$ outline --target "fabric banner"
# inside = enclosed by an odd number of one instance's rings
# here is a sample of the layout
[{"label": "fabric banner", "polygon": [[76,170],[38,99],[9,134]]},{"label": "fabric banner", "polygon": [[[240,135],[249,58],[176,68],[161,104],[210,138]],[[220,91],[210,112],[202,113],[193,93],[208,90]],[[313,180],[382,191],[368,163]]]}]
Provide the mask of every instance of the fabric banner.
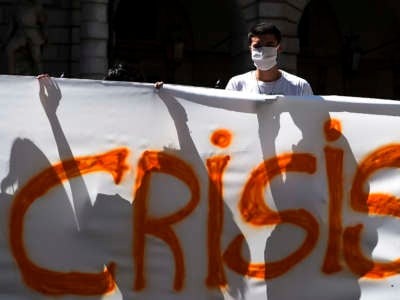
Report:
[{"label": "fabric banner", "polygon": [[166,84],[158,91],[152,84],[87,80],[0,76],[1,125],[0,170],[0,299],[253,299],[283,300],[288,299],[397,299],[400,291],[400,183],[400,104],[395,101],[335,96],[294,97],[251,95],[239,92]]}]

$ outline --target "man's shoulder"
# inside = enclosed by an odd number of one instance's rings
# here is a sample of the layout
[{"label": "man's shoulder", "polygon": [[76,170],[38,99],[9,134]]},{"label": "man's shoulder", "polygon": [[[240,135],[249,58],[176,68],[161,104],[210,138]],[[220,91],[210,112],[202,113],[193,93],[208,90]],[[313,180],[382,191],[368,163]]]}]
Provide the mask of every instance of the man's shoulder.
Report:
[{"label": "man's shoulder", "polygon": [[304,79],[300,77],[285,71],[281,70],[280,70],[282,74],[282,79],[284,83],[283,84],[287,87],[288,91],[288,95],[309,96],[313,95],[313,92],[311,87],[309,83]]},{"label": "man's shoulder", "polygon": [[233,76],[230,80],[236,81],[240,81],[247,80],[251,77],[254,72],[255,71],[250,71],[243,73]]},{"label": "man's shoulder", "polygon": [[232,77],[228,82],[226,88],[228,90],[235,90],[240,91],[245,90],[248,83],[251,79],[254,72],[255,71],[248,71],[250,72],[243,73]]},{"label": "man's shoulder", "polygon": [[284,79],[291,82],[295,84],[301,84],[299,85],[310,84],[305,79],[293,74],[283,70],[280,70]]}]

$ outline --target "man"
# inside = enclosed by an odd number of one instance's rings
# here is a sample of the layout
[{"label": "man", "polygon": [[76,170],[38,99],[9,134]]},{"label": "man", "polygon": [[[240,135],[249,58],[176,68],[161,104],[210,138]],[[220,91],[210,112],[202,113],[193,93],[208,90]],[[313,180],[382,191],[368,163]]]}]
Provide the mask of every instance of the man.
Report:
[{"label": "man", "polygon": [[248,34],[249,47],[251,52],[251,57],[255,65],[256,69],[249,72],[232,77],[229,81],[226,87],[227,90],[232,90],[271,95],[276,94],[284,95],[301,96],[314,95],[311,87],[306,80],[284,71],[278,68],[277,63],[277,56],[281,51],[281,33],[275,25],[264,23],[259,23],[251,28]]}]

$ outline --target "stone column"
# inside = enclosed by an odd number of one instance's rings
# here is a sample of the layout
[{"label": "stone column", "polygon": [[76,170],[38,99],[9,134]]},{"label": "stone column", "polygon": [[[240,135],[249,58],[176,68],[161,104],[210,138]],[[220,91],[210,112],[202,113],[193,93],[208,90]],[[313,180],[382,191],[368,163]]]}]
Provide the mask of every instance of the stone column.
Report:
[{"label": "stone column", "polygon": [[80,77],[83,78],[99,79],[103,78],[107,70],[108,66],[107,46],[108,40],[108,22],[107,18],[108,0],[80,0],[81,10],[80,42]]}]

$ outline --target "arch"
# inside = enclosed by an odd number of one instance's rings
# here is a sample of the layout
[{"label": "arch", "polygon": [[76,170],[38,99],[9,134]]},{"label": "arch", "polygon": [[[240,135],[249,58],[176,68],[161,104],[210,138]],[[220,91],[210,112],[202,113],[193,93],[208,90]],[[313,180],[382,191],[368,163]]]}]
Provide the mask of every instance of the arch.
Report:
[{"label": "arch", "polygon": [[110,36],[109,43],[109,64],[120,61],[127,63],[135,70],[143,73],[144,81],[152,82],[158,80],[162,80],[172,83],[177,83],[208,86],[213,86],[219,77],[230,77],[232,30],[232,17],[234,9],[231,0],[224,0],[186,1],[180,0],[164,1],[160,0],[150,1],[110,0],[109,9]]},{"label": "arch", "polygon": [[109,64],[123,62],[132,73],[139,73],[137,77],[138,81],[153,81],[162,80],[173,82],[172,74],[168,73],[170,69],[175,69],[181,62],[182,54],[182,43],[187,49],[191,49],[191,26],[187,13],[179,0],[167,1],[158,0],[150,1],[140,1],[121,0],[117,1],[112,1],[109,7],[110,42],[109,45]]}]

